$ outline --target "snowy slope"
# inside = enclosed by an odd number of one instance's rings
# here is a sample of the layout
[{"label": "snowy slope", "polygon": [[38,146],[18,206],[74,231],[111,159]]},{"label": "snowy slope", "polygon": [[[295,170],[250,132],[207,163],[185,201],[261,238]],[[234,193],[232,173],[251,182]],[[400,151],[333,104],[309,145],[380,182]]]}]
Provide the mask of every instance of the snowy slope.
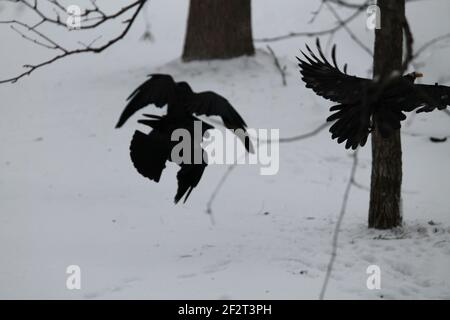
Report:
[{"label": "snowy slope", "polygon": [[[326,119],[329,103],[304,88],[295,65],[295,55],[308,39],[300,38],[270,44],[288,69],[287,87],[281,86],[281,78],[263,44],[258,43],[257,56],[231,60],[183,64],[178,59],[182,47],[187,8],[186,1],[157,1],[148,7],[155,43],[139,42],[145,23],[140,19],[126,39],[101,55],[78,56],[48,67],[13,85],[0,85],[1,104],[0,131],[0,298],[71,298],[76,299],[155,298],[195,298],[317,299],[331,253],[331,239],[352,163],[351,155],[330,139],[326,130],[309,139],[280,145],[280,172],[274,176],[261,176],[257,166],[239,166],[234,169],[213,203],[214,225],[206,212],[207,202],[228,166],[209,166],[187,204],[174,206],[172,200],[176,190],[176,166],[168,166],[159,185],[148,181],[135,172],[128,155],[129,140],[137,126],[134,116],[121,131],[113,129],[128,94],[152,72],[166,72],[181,80],[188,80],[195,91],[214,90],[228,98],[253,128],[279,128],[282,138],[312,131]],[[370,185],[370,144],[360,151],[357,180],[364,188],[352,188],[339,242],[338,255],[326,298],[378,299],[425,298],[450,298],[450,201],[446,191],[450,189],[449,142],[434,144],[429,142],[428,136],[450,136],[449,117],[442,112],[411,117],[403,130],[404,162],[404,229],[393,231],[375,231],[366,229],[368,192],[364,187]],[[331,15],[326,11],[312,24],[307,23],[319,1],[276,1],[254,0],[254,33],[256,38],[298,30],[316,30],[330,25]],[[450,23],[445,17],[450,4],[443,0],[428,4],[414,3],[408,8],[417,47],[432,37],[449,31]],[[0,27],[0,34],[10,45],[0,51],[1,76],[10,75],[23,63],[42,58],[45,53],[22,41],[9,30]],[[344,32],[333,38],[338,45],[338,61],[349,63],[349,72],[365,75],[370,67],[370,57],[355,45]],[[434,82],[450,74],[449,49],[432,49],[421,59],[425,82]],[[82,271],[82,290],[66,290],[66,266],[79,265]],[[381,290],[367,290],[366,267],[379,264],[382,274]],[[368,46],[374,38],[364,27],[364,20],[360,18],[351,25]]]}]

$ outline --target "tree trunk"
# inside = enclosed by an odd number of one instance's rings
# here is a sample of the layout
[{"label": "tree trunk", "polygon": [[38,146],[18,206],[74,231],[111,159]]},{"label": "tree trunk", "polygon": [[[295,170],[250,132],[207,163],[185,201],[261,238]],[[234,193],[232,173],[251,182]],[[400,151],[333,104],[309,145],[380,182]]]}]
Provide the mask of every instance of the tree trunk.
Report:
[{"label": "tree trunk", "polygon": [[[390,139],[383,139],[375,128],[372,136],[372,167],[369,218],[368,220],[369,228],[386,229],[393,228],[401,225],[402,221],[401,208],[402,160],[402,155],[400,133],[400,129]],[[395,70],[399,71],[402,67],[403,29],[402,27],[405,15],[405,0],[378,0],[377,5],[379,6],[381,14],[381,29],[376,29],[375,40],[374,65],[374,76],[385,76],[390,74]]]},{"label": "tree trunk", "polygon": [[226,59],[247,55],[254,55],[254,50],[251,25],[251,0],[190,0],[190,5],[186,36],[182,58],[185,61],[197,60]]}]

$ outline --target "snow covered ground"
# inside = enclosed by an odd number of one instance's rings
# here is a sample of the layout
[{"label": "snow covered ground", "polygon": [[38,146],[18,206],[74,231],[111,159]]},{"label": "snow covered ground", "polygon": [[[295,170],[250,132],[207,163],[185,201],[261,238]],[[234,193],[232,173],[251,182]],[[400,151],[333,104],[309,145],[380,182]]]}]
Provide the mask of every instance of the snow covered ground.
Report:
[{"label": "snow covered ground", "polygon": [[[188,1],[157,1],[151,2],[148,12],[156,40],[152,43],[138,41],[145,27],[142,16],[127,38],[103,54],[76,56],[43,69],[13,85],[1,85],[0,150],[0,298],[139,299],[318,299],[330,256],[332,235],[352,165],[350,153],[330,139],[327,129],[306,140],[280,145],[280,170],[276,176],[260,176],[258,166],[238,166],[231,173],[213,204],[214,225],[206,212],[207,202],[228,166],[209,166],[187,204],[174,206],[172,200],[176,190],[176,166],[168,166],[159,185],[146,180],[135,171],[129,159],[129,140],[137,126],[134,116],[121,131],[113,128],[129,94],[151,72],[171,73],[176,79],[189,81],[195,91],[214,90],[228,98],[253,128],[279,128],[283,138],[311,131],[324,122],[330,104],[303,87],[294,59],[305,42],[312,43],[313,39],[299,38],[271,44],[288,71],[286,88],[281,83],[281,78],[263,44],[257,43],[257,56],[231,60],[183,64],[179,60],[182,48]],[[404,227],[394,231],[368,230],[366,226],[370,177],[370,144],[360,151],[356,179],[362,188],[352,188],[339,240],[338,254],[325,298],[364,299],[450,299],[450,168],[450,141],[436,145],[428,140],[430,136],[450,136],[449,117],[441,111],[430,115],[410,116],[403,129],[404,171],[403,201]],[[325,9],[312,25],[307,23],[320,2],[287,0],[279,1],[253,0],[254,38],[283,34],[290,31],[317,30],[332,25],[332,15]],[[446,15],[450,10],[450,2],[437,0],[432,3],[418,2],[409,5],[408,12],[417,47],[433,37],[448,32],[450,25]],[[46,52],[20,40],[12,31],[1,26],[0,77],[4,78],[18,71],[20,65],[41,59]],[[367,75],[371,58],[353,43],[344,31],[333,38],[338,45],[338,61],[349,63],[349,73]],[[450,76],[449,49],[435,47],[420,58],[425,83],[442,81]],[[82,274],[82,290],[66,290],[66,267],[79,264]],[[381,290],[368,290],[366,269],[370,264],[381,267]],[[350,25],[369,47],[373,38],[362,17]]]}]

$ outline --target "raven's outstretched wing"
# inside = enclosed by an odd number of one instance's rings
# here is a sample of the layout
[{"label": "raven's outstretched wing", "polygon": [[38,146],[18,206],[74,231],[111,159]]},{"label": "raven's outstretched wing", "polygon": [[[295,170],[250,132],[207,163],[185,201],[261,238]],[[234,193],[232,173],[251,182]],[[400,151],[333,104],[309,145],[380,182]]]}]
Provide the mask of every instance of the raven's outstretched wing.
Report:
[{"label": "raven's outstretched wing", "polygon": [[302,80],[306,83],[306,87],[312,89],[316,94],[334,102],[346,104],[352,104],[360,100],[363,95],[367,94],[367,90],[372,82],[372,80],[348,75],[346,72],[346,65],[343,73],[337,65],[336,58],[336,45],[332,49],[332,55],[333,65],[327,60],[321,48],[319,40],[317,38],[317,46],[320,58],[315,55],[310,48],[306,45],[308,51],[310,56],[301,51],[304,57],[304,61],[298,57],[300,72],[302,75]]},{"label": "raven's outstretched wing", "polygon": [[158,74],[152,74],[149,79],[137,88],[127,99],[129,102],[122,113],[118,122],[115,128],[120,128],[134,113],[150,104],[154,104],[156,107],[161,108],[167,104],[170,99],[174,96],[175,92],[176,84],[170,75]]},{"label": "raven's outstretched wing", "polygon": [[337,139],[338,144],[345,142],[345,148],[350,149],[348,148],[356,149],[359,145],[364,146],[368,138],[370,123],[370,115],[367,108],[363,108],[358,104],[340,104],[330,108],[330,111],[336,112],[326,119],[329,121],[337,121],[330,127],[330,131],[332,134],[332,139]]},{"label": "raven's outstretched wing", "polygon": [[135,132],[130,145],[130,156],[134,166],[141,175],[154,181],[159,182],[163,170],[164,170],[166,161],[169,159],[171,149],[170,148],[170,135],[154,128],[148,135],[138,131]]},{"label": "raven's outstretched wing", "polygon": [[235,133],[244,144],[247,151],[252,153],[255,151],[246,131],[247,125],[243,119],[230,103],[228,100],[218,94],[210,91],[205,91],[207,92],[193,93],[187,107],[189,111],[197,115],[216,116],[220,116],[222,119],[225,127],[229,129],[235,130]]},{"label": "raven's outstretched wing", "polygon": [[345,147],[355,149],[359,145],[363,146],[366,143],[369,132],[371,114],[370,105],[366,98],[368,97],[368,91],[372,89],[372,80],[348,75],[345,66],[343,72],[339,69],[336,59],[336,45],[332,49],[332,64],[327,60],[317,39],[316,43],[320,57],[314,54],[310,48],[306,46],[310,56],[302,52],[304,59],[298,58],[302,80],[306,83],[306,87],[311,89],[320,96],[331,101],[339,103],[339,105],[333,106],[330,110],[333,114],[326,121],[337,121],[329,128],[332,135],[332,139],[337,139],[338,143],[346,142]]},{"label": "raven's outstretched wing", "polygon": [[396,86],[396,92],[395,96],[389,97],[383,97],[383,101],[386,101],[394,103],[403,111],[412,111],[416,109],[418,113],[423,112],[430,112],[436,109],[442,110],[449,106],[450,106],[450,87],[440,85],[436,84],[437,85],[414,84],[403,81],[400,85]]},{"label": "raven's outstretched wing", "polygon": [[401,108],[390,100],[385,100],[374,110],[371,105],[365,104],[362,100],[352,104],[339,104],[329,109],[333,114],[327,118],[327,121],[336,121],[329,130],[332,134],[332,139],[337,139],[338,144],[345,142],[345,148],[355,149],[359,146],[365,146],[369,133],[369,128],[374,128],[379,131],[382,136],[386,138],[393,134],[397,130],[401,127],[401,121],[405,120],[406,116]]}]

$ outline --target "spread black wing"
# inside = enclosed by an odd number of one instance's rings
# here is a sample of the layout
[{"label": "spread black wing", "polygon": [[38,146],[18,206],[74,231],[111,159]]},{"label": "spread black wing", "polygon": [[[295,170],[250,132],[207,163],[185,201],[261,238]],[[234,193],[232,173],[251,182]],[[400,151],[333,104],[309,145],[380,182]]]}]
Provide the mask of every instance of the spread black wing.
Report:
[{"label": "spread black wing", "polygon": [[216,116],[220,116],[222,119],[225,127],[233,130],[238,137],[244,144],[247,151],[253,153],[253,146],[246,131],[247,125],[243,119],[230,103],[227,99],[211,91],[206,91],[208,92],[193,93],[188,104],[189,111],[197,115]]},{"label": "spread black wing", "polygon": [[371,114],[370,105],[366,99],[373,87],[372,80],[349,75],[346,72],[346,65],[343,71],[340,70],[336,61],[336,45],[332,49],[332,65],[326,58],[321,48],[319,40],[316,41],[319,57],[306,45],[309,55],[302,52],[304,59],[298,58],[301,76],[307,87],[312,89],[316,94],[339,104],[330,109],[333,114],[326,121],[336,121],[330,129],[333,139],[337,139],[338,143],[346,142],[345,147],[355,149],[359,145],[363,146],[367,140],[371,119]]},{"label": "spread black wing", "polygon": [[346,72],[346,65],[343,73],[337,65],[336,58],[336,45],[332,49],[332,55],[333,65],[327,60],[321,48],[319,40],[317,38],[317,46],[320,58],[316,56],[310,48],[306,46],[310,56],[307,55],[301,51],[304,59],[297,58],[299,62],[300,72],[302,75],[302,80],[306,83],[306,87],[312,89],[316,94],[334,102],[345,104],[352,104],[360,100],[363,94],[367,94],[365,90],[370,87],[372,80],[349,75]]},{"label": "spread black wing", "polygon": [[369,132],[368,128],[370,127],[370,115],[367,108],[362,108],[359,104],[340,104],[333,107],[329,110],[335,113],[326,119],[329,121],[335,121],[335,123],[331,126],[329,131],[332,133],[332,139],[337,139],[338,144],[346,141],[345,148],[350,149],[348,148],[356,149],[359,145],[364,146],[367,141]]},{"label": "spread black wing", "polygon": [[170,141],[170,134],[154,129],[149,134],[145,134],[139,131],[135,132],[130,145],[130,156],[134,166],[141,175],[154,181],[159,182],[163,170],[164,170],[166,161],[169,159],[171,150],[169,145]]},{"label": "spread black wing", "polygon": [[175,94],[176,83],[170,75],[158,74],[152,74],[150,78],[136,89],[127,99],[128,103],[121,115],[115,128],[120,128],[134,113],[150,104],[154,104],[156,107],[161,108],[166,105]]},{"label": "spread black wing", "polygon": [[387,101],[390,103],[394,103],[404,111],[412,111],[418,108],[417,112],[430,112],[437,109],[442,110],[450,106],[450,87],[439,85],[413,84],[405,81],[395,87],[395,94],[388,98],[383,97],[383,101]]}]

